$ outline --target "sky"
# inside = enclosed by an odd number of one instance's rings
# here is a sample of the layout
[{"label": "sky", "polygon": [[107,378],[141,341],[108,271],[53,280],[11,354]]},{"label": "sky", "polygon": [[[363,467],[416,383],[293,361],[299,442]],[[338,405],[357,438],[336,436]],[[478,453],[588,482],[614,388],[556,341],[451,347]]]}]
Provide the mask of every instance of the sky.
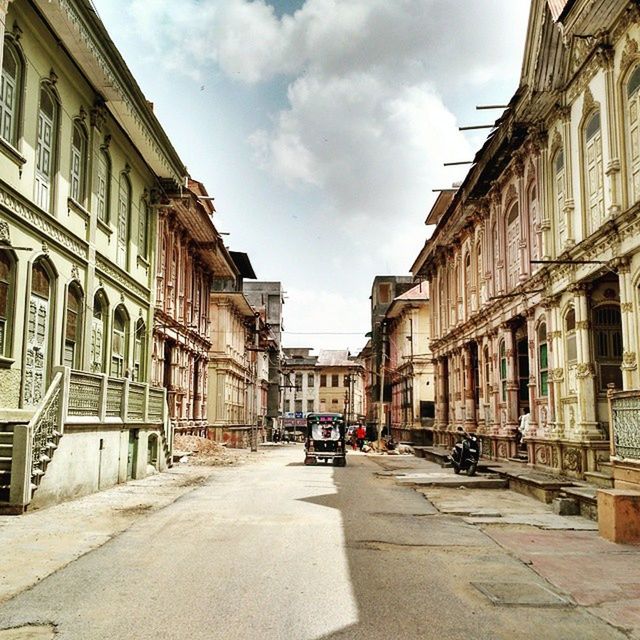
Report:
[{"label": "sky", "polygon": [[179,0],[93,0],[95,7],[189,171],[215,198],[215,223],[231,250],[247,252],[259,280],[282,281],[285,293],[283,346],[350,350],[355,355],[364,344],[370,327],[370,293],[374,275],[406,275],[432,229],[423,224],[436,195],[433,191],[464,178],[465,167],[443,167],[444,162],[471,160],[488,131],[460,132],[458,126],[492,123],[501,111],[476,111],[476,105],[506,104],[518,87],[530,1],[522,0]]}]

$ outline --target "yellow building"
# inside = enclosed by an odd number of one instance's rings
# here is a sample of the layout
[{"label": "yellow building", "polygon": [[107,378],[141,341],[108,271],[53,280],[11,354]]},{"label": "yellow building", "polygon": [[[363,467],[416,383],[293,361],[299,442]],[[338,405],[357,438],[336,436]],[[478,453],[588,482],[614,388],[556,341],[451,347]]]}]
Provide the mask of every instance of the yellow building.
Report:
[{"label": "yellow building", "polygon": [[350,356],[347,350],[320,350],[316,366],[319,377],[319,398],[320,412],[343,413],[348,423],[356,422],[364,413],[363,394],[364,382],[363,373],[364,369],[362,363]]},{"label": "yellow building", "polygon": [[38,486],[33,499],[40,504],[92,491],[166,465],[171,437],[164,429],[166,415],[164,390],[147,387],[151,356],[149,346],[153,315],[155,205],[166,184],[179,191],[187,172],[88,0],[38,1],[18,0],[0,3],[2,94],[0,109],[0,427],[5,453],[0,464],[0,506],[19,510],[32,499],[31,484]]}]

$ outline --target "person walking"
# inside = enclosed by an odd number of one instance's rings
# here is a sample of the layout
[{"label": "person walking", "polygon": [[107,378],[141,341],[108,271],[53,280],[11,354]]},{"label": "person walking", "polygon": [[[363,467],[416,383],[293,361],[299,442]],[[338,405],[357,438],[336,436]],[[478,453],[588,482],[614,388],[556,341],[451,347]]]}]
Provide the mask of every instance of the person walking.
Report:
[{"label": "person walking", "polygon": [[359,424],[356,430],[356,437],[358,448],[361,452],[363,447],[366,436],[366,430],[363,424]]}]

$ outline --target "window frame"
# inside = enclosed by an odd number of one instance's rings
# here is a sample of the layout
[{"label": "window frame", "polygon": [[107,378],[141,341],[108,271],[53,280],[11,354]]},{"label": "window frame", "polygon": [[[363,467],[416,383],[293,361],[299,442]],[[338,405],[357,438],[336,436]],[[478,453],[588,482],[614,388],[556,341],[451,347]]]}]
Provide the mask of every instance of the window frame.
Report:
[{"label": "window frame", "polygon": [[538,393],[540,397],[548,397],[549,381],[549,364],[548,360],[549,350],[546,322],[544,320],[540,322],[536,333],[538,345]]},{"label": "window frame", "polygon": [[131,228],[132,185],[127,173],[123,171],[120,175],[118,190],[118,206],[116,224],[116,264],[122,268],[128,271],[129,263],[129,248]]},{"label": "window frame", "polygon": [[[72,125],[70,164],[69,179],[69,197],[75,202],[86,207],[86,193],[88,157],[88,135],[85,127],[80,119],[75,118]],[[75,143],[75,138],[77,132],[81,143],[79,149]],[[74,180],[76,185],[77,191],[74,188]]]},{"label": "window frame", "polygon": [[[3,64],[0,70],[0,140],[17,151],[22,132],[23,95],[26,69],[25,60],[20,47],[12,36],[6,35],[3,42]],[[10,113],[12,121],[10,134],[8,138],[4,136],[6,111],[4,103],[4,88],[8,80],[5,71],[5,62],[8,53],[13,57],[16,67],[16,76],[12,79],[13,98]]]},{"label": "window frame", "polygon": [[[96,199],[96,216],[99,223],[106,225],[110,224],[111,214],[111,192],[112,170],[112,164],[110,154],[106,148],[101,148],[98,154],[96,165],[96,189],[95,193]],[[101,194],[101,179],[104,183],[104,194]],[[104,168],[104,177],[102,174],[101,168]]]},{"label": "window frame", "polygon": [[[40,83],[36,124],[35,167],[34,192],[34,200],[36,205],[48,213],[52,213],[52,206],[55,196],[55,179],[58,167],[59,124],[60,116],[60,101],[52,85],[45,81]],[[52,112],[50,116],[43,110],[43,95],[47,96],[52,106]],[[50,125],[50,142],[46,144],[46,124]],[[41,166],[46,161],[46,168]]]},{"label": "window frame", "polygon": [[[74,280],[67,287],[65,303],[64,328],[62,351],[62,361],[64,366],[69,366],[73,369],[81,369],[83,327],[84,309],[84,293],[79,282]],[[70,295],[77,294],[78,307],[75,321],[76,335],[75,340],[70,340],[68,334],[69,330],[70,300]],[[71,365],[67,364],[67,351],[68,343],[73,343],[73,355]]]},{"label": "window frame", "polygon": [[18,261],[15,252],[6,245],[3,245],[0,249],[0,257],[6,257],[9,268],[6,284],[6,308],[4,318],[0,317],[4,322],[1,332],[0,339],[0,358],[11,358],[13,352],[12,348],[13,336],[14,331],[16,282],[17,266]]}]

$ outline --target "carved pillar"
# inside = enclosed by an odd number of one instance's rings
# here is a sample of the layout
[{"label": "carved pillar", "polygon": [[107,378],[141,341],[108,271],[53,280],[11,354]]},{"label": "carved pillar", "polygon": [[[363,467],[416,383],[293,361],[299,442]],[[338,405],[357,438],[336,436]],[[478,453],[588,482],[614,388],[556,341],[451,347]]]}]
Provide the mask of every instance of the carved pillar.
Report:
[{"label": "carved pillar", "polygon": [[595,372],[589,341],[590,328],[589,313],[589,306],[587,296],[588,290],[586,285],[578,285],[573,288],[575,305],[576,321],[576,343],[578,363],[576,369],[576,389],[578,398],[576,427],[577,435],[582,438],[597,439],[601,437],[597,427],[596,416],[596,407],[597,399],[596,395]]},{"label": "carved pillar", "polygon": [[536,434],[539,421],[539,414],[537,400],[538,394],[539,358],[535,322],[534,310],[530,309],[526,311],[529,357],[529,376],[528,387],[530,414],[529,429],[531,434]]},{"label": "carved pillar", "polygon": [[503,332],[503,337],[505,341],[507,373],[506,388],[506,414],[505,435],[514,435],[518,425],[518,403],[519,383],[517,375],[517,354],[513,331],[509,325],[506,324],[502,326]]},{"label": "carved pillar", "polygon": [[437,359],[436,378],[437,391],[436,418],[436,428],[439,430],[446,430],[449,419],[449,402],[447,386],[448,374],[447,357],[441,357]]},{"label": "carved pillar", "polygon": [[561,401],[566,372],[565,365],[566,362],[563,338],[563,331],[561,315],[559,307],[558,300],[554,300],[551,304],[550,315],[552,330],[549,334],[552,354],[553,368],[550,367],[550,373],[549,377],[551,386],[550,395],[552,399],[552,416],[554,418],[549,420],[552,427],[552,435],[560,438],[564,436],[564,415]]},{"label": "carved pillar", "polygon": [[548,142],[548,136],[546,132],[540,132],[536,138],[534,144],[537,151],[535,160],[537,177],[536,184],[538,199],[538,214],[541,236],[541,245],[539,249],[539,253],[540,259],[547,260],[551,259],[552,254],[553,238],[550,237],[551,231],[551,225],[550,212],[553,211],[552,194],[552,180],[550,176],[550,166],[547,160]]},{"label": "carved pillar", "polygon": [[463,377],[464,381],[464,389],[463,393],[464,401],[464,427],[466,431],[473,432],[477,430],[477,422],[475,398],[474,387],[474,379],[472,355],[471,345],[469,342],[464,348],[464,360],[465,368]]},{"label": "carved pillar", "polygon": [[608,161],[605,167],[605,171],[609,201],[608,215],[613,217],[621,212],[621,166],[618,139],[616,99],[616,89],[614,77],[614,51],[612,47],[602,43],[597,50],[597,57],[605,77],[606,107],[606,121],[608,144]]},{"label": "carved pillar", "polygon": [[635,328],[634,299],[633,285],[631,279],[629,263],[628,259],[618,259],[616,263],[619,279],[620,305],[622,325],[623,351],[622,375],[623,381],[623,389],[637,389],[639,384],[638,376],[637,353],[638,348]]},{"label": "carved pillar", "polygon": [[567,245],[572,247],[575,243],[575,221],[574,217],[575,209],[575,202],[573,192],[572,148],[571,137],[571,106],[566,106],[561,109],[560,114],[562,119],[563,129],[564,154],[565,170],[565,184],[566,188],[565,193],[564,213],[566,222],[567,234]]},{"label": "carved pillar", "polygon": [[491,362],[490,399],[490,408],[492,423],[492,433],[497,436],[501,430],[500,407],[501,398],[500,395],[500,370],[498,342],[498,329],[493,329],[489,334],[489,345]]}]

